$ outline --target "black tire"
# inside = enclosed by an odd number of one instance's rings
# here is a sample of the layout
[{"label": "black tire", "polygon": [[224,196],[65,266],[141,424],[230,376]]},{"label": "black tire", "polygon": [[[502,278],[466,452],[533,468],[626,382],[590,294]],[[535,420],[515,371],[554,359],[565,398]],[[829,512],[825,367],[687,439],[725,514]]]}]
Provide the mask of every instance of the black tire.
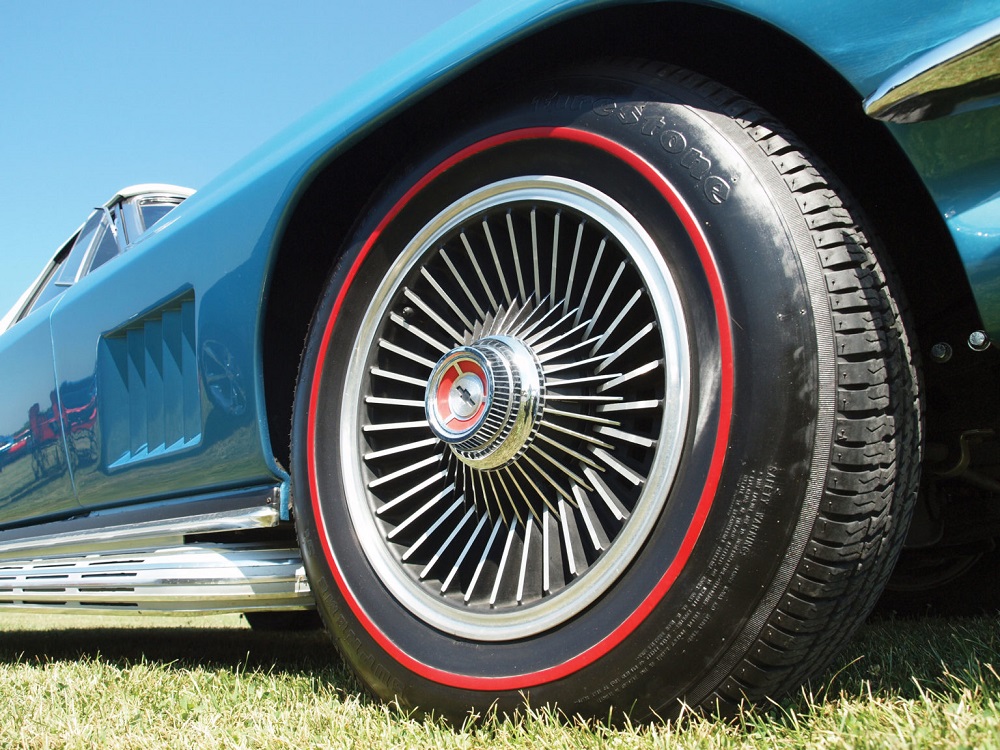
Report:
[{"label": "black tire", "polygon": [[915,490],[921,438],[918,394],[905,333],[883,272],[840,187],[770,116],[731,91],[685,70],[640,62],[612,64],[562,77],[454,139],[385,189],[347,244],[318,307],[303,359],[293,419],[293,494],[305,564],[321,613],[346,659],[374,694],[445,715],[555,703],[568,714],[671,713],[683,702],[723,710],[785,692],[825,667],[872,607],[900,548]]}]

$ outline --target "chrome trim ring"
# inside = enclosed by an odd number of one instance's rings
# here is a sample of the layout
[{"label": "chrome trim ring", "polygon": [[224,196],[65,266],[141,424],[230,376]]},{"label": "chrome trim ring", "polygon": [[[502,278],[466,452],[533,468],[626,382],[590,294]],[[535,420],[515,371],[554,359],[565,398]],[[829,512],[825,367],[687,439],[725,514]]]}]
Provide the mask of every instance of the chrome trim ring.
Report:
[{"label": "chrome trim ring", "polygon": [[[378,286],[360,324],[348,366],[338,454],[351,521],[368,561],[389,592],[411,613],[442,632],[482,641],[515,640],[550,629],[580,613],[609,589],[637,555],[663,512],[679,463],[690,411],[690,365],[683,305],[659,247],[628,210],[607,195],[583,183],[552,176],[524,176],[487,185],[451,204],[417,231]],[[449,361],[475,361],[483,398],[470,391],[464,422],[453,423],[444,411],[457,379],[446,378]]]}]

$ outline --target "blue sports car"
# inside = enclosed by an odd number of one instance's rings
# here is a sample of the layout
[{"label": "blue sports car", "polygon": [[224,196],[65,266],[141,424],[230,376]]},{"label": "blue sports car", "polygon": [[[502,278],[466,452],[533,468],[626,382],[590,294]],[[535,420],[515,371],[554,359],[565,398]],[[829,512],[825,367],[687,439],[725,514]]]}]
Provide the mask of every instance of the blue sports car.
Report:
[{"label": "blue sports car", "polygon": [[1000,357],[993,342],[1000,330],[1000,2],[885,2],[517,0],[478,5],[197,192],[153,184],[124,190],[94,212],[3,321],[0,344],[0,608],[52,612],[244,612],[252,626],[279,630],[321,622],[365,686],[381,698],[448,715],[553,703],[569,715],[671,715],[683,702],[724,712],[789,691],[827,666],[886,589],[900,599],[938,592],[983,560],[1000,534]]}]

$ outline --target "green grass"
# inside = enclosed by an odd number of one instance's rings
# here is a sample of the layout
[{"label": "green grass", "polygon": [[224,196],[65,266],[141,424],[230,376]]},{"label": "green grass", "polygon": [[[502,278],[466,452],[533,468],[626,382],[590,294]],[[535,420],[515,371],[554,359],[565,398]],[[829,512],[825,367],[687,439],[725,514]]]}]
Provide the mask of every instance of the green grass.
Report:
[{"label": "green grass", "polygon": [[4,615],[0,619],[0,748],[365,748],[545,748],[838,748],[887,747],[1000,748],[1000,622],[995,618],[964,619],[882,620],[867,624],[838,665],[803,692],[765,710],[749,710],[732,723],[693,716],[649,726],[623,727],[563,720],[541,711],[514,720],[494,718],[461,726],[413,718],[364,697],[321,634],[271,635],[250,631],[238,616],[191,619]]}]

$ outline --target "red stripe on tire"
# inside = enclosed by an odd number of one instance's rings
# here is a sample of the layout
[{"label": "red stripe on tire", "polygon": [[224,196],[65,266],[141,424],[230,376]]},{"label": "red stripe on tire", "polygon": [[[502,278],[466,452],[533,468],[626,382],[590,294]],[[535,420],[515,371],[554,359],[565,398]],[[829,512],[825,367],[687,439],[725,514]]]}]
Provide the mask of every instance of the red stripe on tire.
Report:
[{"label": "red stripe on tire", "polygon": [[[677,214],[695,247],[709,282],[718,328],[721,364],[720,413],[716,438],[708,474],[692,520],[673,561],[646,598],[622,623],[601,640],[579,654],[559,664],[533,672],[491,677],[463,675],[439,669],[417,660],[399,648],[367,615],[353,594],[338,565],[323,523],[317,523],[318,536],[335,581],[355,617],[373,639],[397,662],[425,679],[460,689],[490,691],[524,689],[567,677],[606,655],[636,629],[663,598],[686,564],[704,525],[717,490],[727,447],[732,412],[734,375],[731,331],[723,287],[706,239],[696,219],[681,197],[652,165],[615,142],[596,134],[564,127],[521,129],[493,136],[463,149],[434,168],[413,185],[385,216],[365,243],[351,267],[335,301],[324,332],[317,359],[316,373],[322,372],[330,341],[345,296],[368,253],[387,226],[410,200],[444,172],[472,156],[501,145],[532,139],[556,139],[584,144],[604,151],[632,167],[660,192]],[[307,462],[313,510],[316,519],[322,521],[315,460],[315,416],[320,390],[320,378],[315,376],[311,387],[307,431]]]}]

